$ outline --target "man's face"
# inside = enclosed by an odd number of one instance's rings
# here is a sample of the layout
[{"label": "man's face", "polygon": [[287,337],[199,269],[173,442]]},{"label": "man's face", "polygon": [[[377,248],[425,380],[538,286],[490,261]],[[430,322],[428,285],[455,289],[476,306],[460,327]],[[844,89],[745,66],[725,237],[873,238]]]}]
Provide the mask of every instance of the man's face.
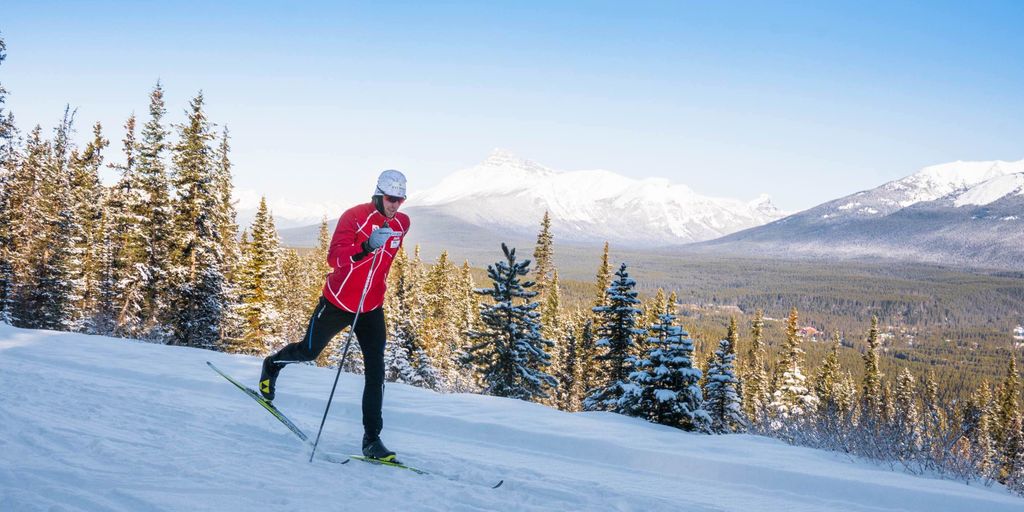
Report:
[{"label": "man's face", "polygon": [[383,207],[385,214],[388,218],[393,218],[406,198],[394,196],[383,195]]}]

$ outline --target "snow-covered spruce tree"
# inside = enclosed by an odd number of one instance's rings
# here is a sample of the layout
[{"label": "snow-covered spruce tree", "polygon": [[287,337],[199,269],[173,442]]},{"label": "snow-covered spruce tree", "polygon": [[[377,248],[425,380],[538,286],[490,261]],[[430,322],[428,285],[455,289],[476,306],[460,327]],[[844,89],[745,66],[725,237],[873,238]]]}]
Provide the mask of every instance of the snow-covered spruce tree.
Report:
[{"label": "snow-covered spruce tree", "polygon": [[9,249],[12,272],[11,295],[9,313],[12,324],[19,327],[34,328],[38,326],[38,310],[33,307],[32,300],[36,287],[37,274],[48,246],[46,242],[50,227],[46,220],[46,186],[48,182],[46,163],[52,150],[49,141],[42,140],[41,127],[36,125],[26,141],[24,157],[8,181],[7,200],[9,205],[10,239],[11,245]]},{"label": "snow-covered spruce tree", "polygon": [[215,164],[210,143],[214,139],[203,106],[203,96],[201,91],[190,103],[187,122],[179,127],[179,142],[174,146],[172,160],[175,167],[174,183],[178,196],[175,229],[176,250],[174,256],[172,303],[174,312],[170,324],[174,334],[173,344],[213,349],[218,346],[226,304],[224,275],[223,271],[224,257],[217,212],[220,204],[215,182]]},{"label": "snow-covered spruce tree", "polygon": [[[170,273],[179,259],[176,245],[180,234],[176,230],[175,206],[171,193],[171,182],[164,160],[169,149],[168,132],[161,122],[166,112],[161,85],[158,81],[150,95],[149,119],[142,128],[136,154],[136,172],[140,189],[145,200],[132,204],[136,208],[135,217],[141,222],[143,257],[137,268],[142,277],[143,317],[142,333],[145,338],[160,341],[170,340],[174,309],[171,303],[174,277]],[[203,147],[210,140],[207,132],[203,138]],[[208,153],[202,160],[208,164]],[[191,143],[198,151],[200,146]]]},{"label": "snow-covered spruce tree", "polygon": [[[224,259],[223,265],[225,281],[224,292],[226,303],[224,318],[221,325],[221,338],[227,340],[241,337],[244,322],[236,306],[242,302],[239,286],[240,280],[237,275],[240,271],[241,252],[238,238],[239,230],[234,200],[232,196],[233,186],[230,157],[229,130],[224,127],[215,155],[214,189],[217,197],[218,205],[215,222],[218,226]],[[279,311],[287,305],[277,304]],[[290,341],[299,338],[284,338]],[[294,300],[297,295],[293,295],[289,298]],[[290,270],[298,271],[297,267]]]},{"label": "snow-covered spruce tree", "polygon": [[751,324],[751,344],[747,354],[742,375],[743,390],[742,397],[744,414],[753,429],[761,431],[765,425],[765,415],[767,406],[771,399],[768,389],[770,384],[768,375],[766,362],[767,358],[763,341],[763,311],[758,309]]},{"label": "snow-covered spruce tree", "polygon": [[242,329],[240,338],[230,341],[229,349],[234,352],[261,355],[281,343],[281,317],[278,309],[281,281],[281,275],[279,267],[280,253],[280,246],[272,215],[267,207],[265,199],[262,197],[251,227],[251,239],[246,247],[246,253],[243,259],[244,263],[239,272],[239,289],[241,302],[238,313],[242,320]]},{"label": "snow-covered spruce tree", "polygon": [[103,228],[106,213],[103,209],[106,190],[100,182],[99,170],[103,162],[103,150],[110,144],[102,135],[101,123],[96,123],[93,128],[93,140],[89,142],[82,152],[72,151],[69,166],[71,177],[71,206],[78,221],[79,230],[73,235],[71,242],[80,256],[81,265],[78,271],[80,275],[80,288],[76,294],[80,297],[76,307],[76,330],[96,334],[110,334],[109,326],[113,304],[102,304],[100,300],[103,265],[101,253],[105,250]]},{"label": "snow-covered spruce tree", "polygon": [[529,290],[534,284],[529,281],[521,282],[520,277],[528,274],[530,261],[516,262],[515,249],[509,249],[503,242],[502,249],[506,260],[488,266],[488,274],[493,287],[475,290],[478,294],[490,296],[495,303],[481,307],[482,330],[469,333],[470,338],[479,342],[468,349],[467,361],[478,367],[485,385],[484,392],[492,395],[529,400],[548,398],[548,389],[557,386],[557,381],[543,370],[550,364],[550,355],[544,350],[553,347],[552,342],[543,338],[537,318],[537,303],[528,301],[536,296],[536,292]]},{"label": "snow-covered spruce tree", "polygon": [[735,373],[735,347],[738,335],[735,319],[730,319],[730,323],[727,337],[721,340],[717,349],[714,353],[710,363],[705,381],[705,388],[704,392],[705,400],[704,408],[712,418],[712,430],[716,433],[727,433],[743,431],[748,425],[742,411],[742,403],[737,390],[739,381]]},{"label": "snow-covered spruce tree", "polygon": [[673,426],[685,430],[712,433],[712,418],[704,408],[703,394],[699,382],[703,373],[693,365],[693,342],[688,333],[679,326],[675,325],[676,321],[671,309],[665,309],[649,330],[648,350],[644,358],[639,360],[636,370],[631,376],[638,392],[634,407],[637,415],[656,423]]},{"label": "snow-covered spruce tree", "polygon": [[[13,115],[4,109],[7,91],[0,83],[0,322],[10,322],[14,297],[15,275],[15,264],[14,259],[16,252],[13,237],[13,224],[12,199],[10,189],[13,182],[13,176],[20,162],[20,155],[17,141],[18,137]],[[4,40],[0,36],[0,65],[6,57]]]},{"label": "snow-covered spruce tree", "polygon": [[786,335],[780,367],[780,380],[778,389],[774,392],[769,409],[772,416],[771,429],[786,440],[794,441],[804,425],[808,414],[817,409],[817,398],[807,386],[805,377],[802,372],[803,355],[798,334],[798,314],[796,308],[792,308],[787,320]]},{"label": "snow-covered spruce tree", "polygon": [[74,330],[77,326],[75,309],[80,297],[78,293],[82,287],[80,274],[81,256],[72,241],[82,228],[73,208],[71,188],[71,173],[67,164],[73,147],[70,139],[74,114],[68,107],[61,123],[55,130],[55,136],[43,166],[42,181],[39,188],[41,195],[42,231],[33,235],[33,248],[40,252],[31,270],[33,287],[27,291],[27,299],[24,304],[28,311],[34,311],[34,322],[29,327],[57,330]]},{"label": "snow-covered spruce tree", "polygon": [[136,163],[137,148],[135,115],[131,115],[124,125],[126,133],[122,143],[124,163],[109,165],[120,173],[120,178],[108,192],[106,207],[111,248],[111,277],[114,285],[113,300],[116,311],[114,336],[137,338],[142,337],[145,320],[145,287],[149,277],[147,271],[147,244],[144,230],[145,220],[141,215],[145,202]]},{"label": "snow-covered spruce tree", "polygon": [[645,333],[644,329],[635,326],[640,313],[635,281],[629,277],[626,264],[624,262],[615,274],[617,278],[607,289],[607,306],[594,307],[593,311],[598,314],[600,321],[597,328],[598,339],[596,343],[598,349],[604,351],[596,359],[601,362],[604,370],[603,378],[596,388],[589,391],[589,395],[584,401],[584,409],[590,411],[599,410],[630,414],[633,405],[630,401],[634,394],[629,392],[634,385],[629,378],[635,369],[636,359],[632,354],[635,336]]}]

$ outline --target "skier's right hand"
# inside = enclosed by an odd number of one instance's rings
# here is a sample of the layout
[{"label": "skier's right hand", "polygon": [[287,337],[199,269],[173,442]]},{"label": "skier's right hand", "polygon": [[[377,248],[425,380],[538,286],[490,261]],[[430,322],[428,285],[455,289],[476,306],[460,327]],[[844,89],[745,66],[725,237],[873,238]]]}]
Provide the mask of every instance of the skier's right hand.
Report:
[{"label": "skier's right hand", "polygon": [[388,227],[382,227],[373,231],[366,243],[366,247],[372,251],[376,250],[384,245],[388,239],[396,235],[395,231]]}]

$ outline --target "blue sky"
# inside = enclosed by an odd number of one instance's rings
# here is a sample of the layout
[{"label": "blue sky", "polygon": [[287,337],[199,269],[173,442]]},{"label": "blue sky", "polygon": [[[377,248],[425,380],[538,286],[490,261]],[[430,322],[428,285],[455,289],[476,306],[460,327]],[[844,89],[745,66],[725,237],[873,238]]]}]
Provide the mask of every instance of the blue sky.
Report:
[{"label": "blue sky", "polygon": [[924,166],[956,160],[1024,159],[1024,37],[1024,2],[429,2],[301,3],[251,1],[209,4],[201,2],[16,2],[4,6],[0,28],[9,56],[0,68],[0,81],[9,91],[7,103],[22,130],[55,125],[66,103],[78,108],[78,137],[84,141],[93,122],[100,121],[116,147],[130,112],[145,117],[148,93],[158,78],[164,83],[171,122],[181,121],[189,99],[202,89],[213,121],[231,129],[237,187],[299,201],[347,203],[366,199],[378,170],[394,166],[408,173],[412,191],[436,184],[445,174],[478,163],[496,146],[551,167],[569,170],[603,168],[637,178],[663,176],[706,195],[750,199],[767,192],[783,210],[798,210],[904,176]]}]

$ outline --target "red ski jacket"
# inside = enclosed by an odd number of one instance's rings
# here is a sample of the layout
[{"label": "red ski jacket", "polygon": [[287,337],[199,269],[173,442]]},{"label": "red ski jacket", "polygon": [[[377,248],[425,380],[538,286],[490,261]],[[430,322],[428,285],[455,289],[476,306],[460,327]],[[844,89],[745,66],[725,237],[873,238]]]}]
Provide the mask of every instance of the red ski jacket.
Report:
[{"label": "red ski jacket", "polygon": [[[361,312],[366,312],[382,307],[386,290],[386,280],[393,260],[400,248],[410,225],[409,217],[403,213],[396,213],[394,218],[388,219],[378,211],[371,202],[349,208],[340,218],[332,238],[328,254],[328,264],[333,270],[328,274],[322,295],[336,306],[347,312],[356,312],[360,299],[368,278],[370,282]],[[375,263],[372,254],[364,255],[362,245],[373,231],[385,223],[398,234],[389,239],[378,249]]]}]

